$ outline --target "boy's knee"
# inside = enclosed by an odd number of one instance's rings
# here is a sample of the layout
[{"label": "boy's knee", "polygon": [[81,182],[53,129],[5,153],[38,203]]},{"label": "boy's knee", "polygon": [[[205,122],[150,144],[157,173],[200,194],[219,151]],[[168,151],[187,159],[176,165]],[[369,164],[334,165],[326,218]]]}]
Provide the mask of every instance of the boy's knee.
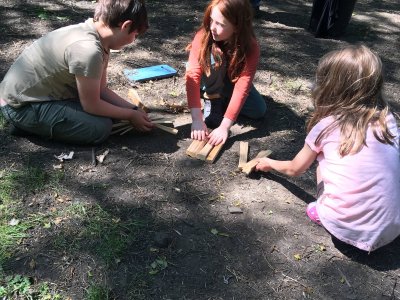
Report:
[{"label": "boy's knee", "polygon": [[103,142],[110,136],[112,128],[112,120],[108,118],[102,118],[102,120],[98,122],[97,123],[94,129],[91,143],[94,144],[99,144]]}]

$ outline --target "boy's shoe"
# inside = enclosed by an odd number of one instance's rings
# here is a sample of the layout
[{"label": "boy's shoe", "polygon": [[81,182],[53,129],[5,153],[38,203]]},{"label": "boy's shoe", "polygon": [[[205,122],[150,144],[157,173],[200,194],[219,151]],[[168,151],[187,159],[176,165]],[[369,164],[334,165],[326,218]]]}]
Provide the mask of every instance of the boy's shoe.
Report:
[{"label": "boy's shoe", "polygon": [[313,222],[318,225],[322,226],[322,224],[318,215],[316,208],[316,202],[312,202],[308,204],[306,211],[307,215],[310,219]]},{"label": "boy's shoe", "polygon": [[220,126],[221,122],[222,122],[225,111],[224,103],[222,99],[214,99],[209,101],[211,105],[211,109],[209,114],[205,119],[205,123],[209,129],[214,129]]}]

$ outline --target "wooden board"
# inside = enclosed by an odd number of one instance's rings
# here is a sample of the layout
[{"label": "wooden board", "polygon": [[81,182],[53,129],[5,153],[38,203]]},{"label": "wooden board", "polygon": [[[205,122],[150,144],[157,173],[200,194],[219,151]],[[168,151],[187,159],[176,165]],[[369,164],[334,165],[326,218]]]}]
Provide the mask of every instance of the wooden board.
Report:
[{"label": "wooden board", "polygon": [[224,144],[222,143],[221,143],[218,145],[213,147],[213,148],[209,154],[206,159],[206,162],[211,163],[213,163],[216,158],[218,155]]},{"label": "wooden board", "polygon": [[246,164],[248,159],[248,155],[249,147],[248,142],[246,142],[240,141],[239,148],[239,161],[238,168],[241,170],[244,164]]},{"label": "wooden board", "polygon": [[213,146],[209,144],[205,141],[193,140],[192,142],[186,151],[186,154],[191,157],[203,160],[209,163],[213,163],[218,155],[223,146],[223,144],[222,143],[216,146]]},{"label": "wooden board", "polygon": [[191,144],[186,151],[186,154],[192,157],[196,158],[197,153],[207,144],[207,141],[205,141],[193,140]]},{"label": "wooden board", "polygon": [[214,147],[214,146],[208,143],[196,154],[196,158],[203,160],[205,160],[211,151]]},{"label": "wooden board", "polygon": [[242,172],[243,172],[248,176],[254,169],[257,164],[257,163],[256,159],[264,157],[266,157],[272,154],[272,151],[270,150],[262,150],[264,151],[260,151],[255,158],[246,163],[242,168]]}]

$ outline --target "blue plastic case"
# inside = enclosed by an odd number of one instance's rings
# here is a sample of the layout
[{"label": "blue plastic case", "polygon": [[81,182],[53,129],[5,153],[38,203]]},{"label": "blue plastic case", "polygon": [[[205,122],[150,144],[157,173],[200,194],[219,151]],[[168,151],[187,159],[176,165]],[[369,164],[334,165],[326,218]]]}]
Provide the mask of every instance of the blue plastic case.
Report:
[{"label": "blue plastic case", "polygon": [[133,69],[126,69],[124,70],[124,74],[130,81],[134,81],[138,82],[147,80],[164,78],[171,77],[177,74],[177,71],[173,68],[168,65],[162,64],[164,65],[157,65],[148,67]]}]

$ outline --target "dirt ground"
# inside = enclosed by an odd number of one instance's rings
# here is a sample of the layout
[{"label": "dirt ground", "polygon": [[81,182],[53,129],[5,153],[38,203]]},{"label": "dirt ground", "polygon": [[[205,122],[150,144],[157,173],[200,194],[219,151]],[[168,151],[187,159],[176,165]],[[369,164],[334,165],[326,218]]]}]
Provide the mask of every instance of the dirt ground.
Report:
[{"label": "dirt ground", "polygon": [[[305,122],[310,110],[309,85],[319,58],[328,51],[352,43],[364,43],[379,53],[385,66],[386,85],[385,94],[396,112],[400,112],[400,7],[397,0],[380,1],[358,0],[346,34],[339,40],[317,39],[307,31],[312,1],[278,0],[262,1],[261,14],[253,23],[261,48],[261,60],[254,84],[267,101],[268,111],[264,119],[256,122],[241,118],[232,128],[232,133],[215,163],[209,164],[187,157],[185,152],[190,144],[190,117],[187,111],[174,111],[169,107],[185,105],[184,66],[187,56],[184,50],[200,23],[207,1],[147,0],[151,26],[149,32],[134,44],[113,55],[110,64],[109,85],[124,97],[131,86],[122,73],[122,69],[167,63],[179,71],[176,77],[134,85],[143,100],[152,110],[152,114],[172,117],[179,132],[176,136],[158,130],[146,135],[131,133],[122,136],[114,135],[104,145],[94,148],[97,154],[110,150],[103,164],[92,167],[92,148],[60,144],[31,137],[15,137],[8,134],[7,127],[0,131],[0,169],[31,163],[51,171],[56,163],[54,156],[64,152],[75,151],[74,159],[66,162],[63,193],[76,202],[97,203],[115,218],[140,220],[144,225],[131,242],[130,250],[123,253],[117,264],[106,266],[90,251],[78,253],[60,253],[54,245],[55,236],[36,233],[25,250],[10,258],[6,272],[33,276],[38,280],[51,281],[71,299],[82,299],[89,282],[94,279],[107,286],[114,299],[400,299],[400,239],[368,256],[337,248],[326,231],[308,220],[305,214],[306,203],[314,200],[315,190],[314,167],[298,178],[288,178],[276,173],[252,175],[248,177],[237,171],[239,142],[246,141],[250,144],[250,159],[261,150],[272,149],[274,158],[289,159],[304,145]],[[20,52],[36,38],[58,27],[79,22],[91,16],[94,5],[93,1],[36,1],[0,0],[0,79]],[[58,204],[43,191],[26,199],[27,203],[36,199],[43,210]],[[148,275],[149,265],[160,255],[168,261],[168,267],[155,275]],[[56,235],[69,235],[74,230],[63,226]],[[227,209],[233,206],[239,207],[243,214],[231,214]],[[33,257],[37,262],[34,270],[26,265]],[[85,224],[73,224],[76,231]],[[108,188],[93,188],[94,184]]]}]

